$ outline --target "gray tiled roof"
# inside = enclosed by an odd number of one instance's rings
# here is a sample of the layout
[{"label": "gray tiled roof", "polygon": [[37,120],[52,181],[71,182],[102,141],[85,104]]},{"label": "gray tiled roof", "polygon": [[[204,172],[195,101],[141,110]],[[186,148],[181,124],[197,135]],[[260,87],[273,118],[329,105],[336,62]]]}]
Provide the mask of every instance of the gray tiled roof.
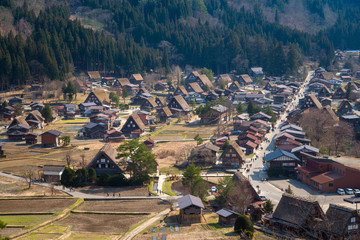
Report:
[{"label": "gray tiled roof", "polygon": [[192,205],[202,208],[205,208],[200,198],[196,197],[192,195],[188,194],[188,195],[182,197],[177,200],[179,205],[179,208],[182,209],[186,208]]}]

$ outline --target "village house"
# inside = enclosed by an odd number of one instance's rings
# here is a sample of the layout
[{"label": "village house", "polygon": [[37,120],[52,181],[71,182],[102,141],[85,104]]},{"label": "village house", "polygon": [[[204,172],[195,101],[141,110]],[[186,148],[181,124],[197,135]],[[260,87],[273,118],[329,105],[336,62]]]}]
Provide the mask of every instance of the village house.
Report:
[{"label": "village house", "polygon": [[223,208],[215,213],[219,215],[219,221],[218,219],[219,224],[226,226],[232,226],[234,225],[237,218],[238,218],[239,214],[235,212],[225,208]]},{"label": "village house", "polygon": [[168,87],[168,84],[163,82],[159,82],[155,84],[154,89],[156,91],[166,91]]},{"label": "village house", "polygon": [[295,172],[295,168],[301,163],[300,159],[293,154],[289,152],[280,149],[276,149],[276,150],[266,155],[265,155],[264,159],[266,162],[268,170],[270,168],[278,169],[283,168],[287,171],[290,172]]},{"label": "village house", "polygon": [[341,86],[335,90],[332,96],[333,99],[341,99],[346,98],[346,89],[345,91],[344,87],[341,87]]},{"label": "village house", "polygon": [[107,142],[123,142],[125,139],[125,137],[123,133],[122,132],[115,129],[114,129],[107,131],[104,135],[104,140]]},{"label": "village house", "polygon": [[50,130],[46,132],[45,132],[40,135],[41,137],[41,141],[43,146],[46,147],[56,147],[60,145],[61,143],[61,138],[62,132],[55,130]]},{"label": "village house", "polygon": [[330,97],[331,95],[331,91],[324,85],[318,92],[318,96],[319,98],[322,97]]},{"label": "village house", "polygon": [[264,74],[263,69],[262,67],[254,67],[250,69],[250,76],[254,78],[255,79],[262,79],[264,78]]},{"label": "village house", "polygon": [[171,111],[173,115],[180,116],[186,116],[189,112],[190,114],[191,110],[189,106],[185,100],[181,95],[176,95],[169,101],[168,106],[168,107]]},{"label": "village house", "polygon": [[220,105],[218,105],[210,107],[210,111],[205,113],[200,116],[201,119],[200,122],[205,124],[209,124],[221,122],[227,122],[227,116],[228,108],[224,106]]},{"label": "village house", "polygon": [[155,141],[150,138],[149,138],[142,143],[150,150],[152,150],[153,149],[155,145]]},{"label": "village house", "polygon": [[43,116],[42,115],[38,110],[33,110],[35,111],[31,111],[25,119],[25,120],[32,128],[41,129],[43,128],[44,120]]},{"label": "village house", "polygon": [[19,97],[15,96],[16,97],[12,97],[8,99],[8,105],[11,106],[16,106],[14,105],[18,104],[22,105],[23,99]]},{"label": "village house", "polygon": [[286,139],[282,139],[275,142],[275,148],[278,149],[290,152],[295,148],[301,146],[303,146],[302,143],[299,142],[293,139],[289,138],[284,138]]},{"label": "village house", "polygon": [[189,94],[185,87],[183,86],[178,86],[174,92],[174,96],[179,95],[181,95],[183,97],[190,95]]},{"label": "village house", "polygon": [[224,83],[226,85],[232,82],[233,82],[232,77],[228,74],[220,74],[216,80],[217,83]]},{"label": "village house", "polygon": [[339,116],[351,113],[353,111],[353,107],[352,106],[348,100],[343,100],[343,102],[342,100],[338,106],[337,110],[336,114],[339,115]]},{"label": "village house", "polygon": [[298,235],[303,237],[308,236],[314,237],[317,236],[316,230],[315,228],[319,223],[325,219],[325,215],[322,210],[318,202],[309,200],[304,198],[284,193],[281,199],[274,212],[274,213],[263,217],[265,224],[271,228],[271,229],[283,232],[291,232],[294,236]]},{"label": "village house", "polygon": [[170,110],[166,105],[165,107],[159,108],[157,109],[157,113],[156,117],[157,121],[158,122],[160,123],[167,122],[170,117],[172,116],[172,112]]},{"label": "village house", "polygon": [[29,145],[37,144],[37,140],[38,134],[31,132],[27,133],[25,136],[25,140],[26,144],[31,144]]},{"label": "village house", "polygon": [[61,177],[65,169],[65,166],[49,165],[44,165],[42,169],[44,180],[47,183],[54,183],[59,184],[61,181]]},{"label": "village house", "polygon": [[242,166],[245,162],[246,158],[245,154],[241,149],[239,145],[234,141],[232,142],[230,142],[228,147],[224,150],[220,158],[222,161],[222,165],[228,167],[238,168]]},{"label": "village house", "polygon": [[187,85],[194,82],[197,82],[202,89],[203,89],[207,88],[205,87],[206,85],[209,89],[213,88],[213,84],[211,82],[205,74],[200,74],[196,71],[192,71],[185,80],[185,85]]},{"label": "village house", "polygon": [[193,92],[199,94],[200,94],[204,92],[203,90],[197,82],[192,82],[194,83],[189,83],[186,87],[186,89],[188,93]]},{"label": "village house", "polygon": [[143,82],[144,80],[141,74],[132,74],[129,79],[130,83],[133,84],[138,85],[140,86]]},{"label": "village house", "polygon": [[144,132],[145,126],[143,122],[137,113],[133,113],[133,114],[129,116],[127,120],[123,126],[121,130],[124,134],[125,136],[129,136],[131,138],[136,138],[138,137]]},{"label": "village house", "polygon": [[119,166],[118,165],[119,160],[116,159],[118,152],[108,143],[106,143],[98,152],[87,166],[87,169],[93,168],[95,171],[97,176],[101,176],[107,174],[111,175],[118,174],[122,172]]},{"label": "village house", "polygon": [[242,206],[245,208],[239,208],[239,206],[226,206],[233,211],[238,212],[244,214],[246,210],[246,209],[251,205],[256,204],[262,204],[263,202],[260,197],[258,193],[249,181],[247,177],[246,177],[240,172],[235,172],[234,176],[233,174],[234,188],[242,195],[241,197],[243,201],[248,203],[250,205],[246,206]]},{"label": "village house", "polygon": [[128,78],[119,78],[115,80],[113,84],[113,86],[118,87],[124,88],[126,86],[130,84],[130,82]]},{"label": "village house", "polygon": [[189,156],[189,161],[198,165],[215,165],[216,163],[217,157],[217,153],[218,153],[220,149],[219,147],[212,144],[212,143],[209,142],[197,147],[192,150],[190,155]]},{"label": "village house", "polygon": [[330,204],[328,209],[326,215],[325,221],[321,222],[320,226],[318,226],[319,232],[319,237],[323,237],[325,236],[329,239],[339,240],[348,239],[360,239],[360,216],[358,211],[341,205]]},{"label": "village house", "polygon": [[306,96],[304,101],[301,107],[301,109],[315,108],[320,109],[322,108],[322,106],[318,99],[317,98],[314,94],[310,94]]},{"label": "village house", "polygon": [[37,102],[33,102],[28,106],[30,106],[32,111],[37,110],[40,112],[42,112],[43,108],[44,108],[44,104]]},{"label": "village house", "polygon": [[78,105],[79,110],[81,115],[85,115],[85,112],[89,110],[92,106],[93,107],[97,106],[97,104],[93,102],[88,102],[86,103],[82,103]]},{"label": "village house", "polygon": [[320,99],[322,100],[320,101],[322,106],[324,107],[329,106],[331,107],[332,105],[332,100],[329,98],[322,98],[324,99]]},{"label": "village house", "polygon": [[301,160],[303,155],[300,153],[307,153],[311,155],[316,156],[319,154],[319,149],[315,147],[308,145],[302,145],[297,147],[296,147],[290,150],[290,152],[296,156]]},{"label": "village house", "polygon": [[192,195],[189,194],[182,197],[177,200],[179,207],[180,211],[179,216],[180,214],[180,223],[183,224],[199,223],[203,222],[203,217],[202,212],[205,208],[200,198],[196,197]]},{"label": "village house", "polygon": [[317,157],[306,153],[301,153],[304,164],[303,166],[297,168],[298,176],[299,180],[303,182],[313,188],[321,192],[336,192],[337,188],[360,188],[360,170],[350,167],[349,167],[330,159]]},{"label": "village house", "polygon": [[252,121],[259,119],[267,122],[271,120],[272,117],[262,112],[258,112],[260,113],[257,113],[251,116],[250,119]]},{"label": "village house", "polygon": [[96,91],[90,92],[88,96],[84,102],[85,103],[93,102],[94,103],[99,106],[108,105],[110,105],[110,100],[108,95],[109,94],[102,90],[98,90]]},{"label": "village house", "polygon": [[99,72],[100,71],[89,71],[87,72],[88,74],[89,80],[92,81],[99,81],[101,80],[101,76]]},{"label": "village house", "polygon": [[26,121],[24,117],[20,116],[17,117],[13,119],[13,120],[8,127],[7,132],[8,139],[11,141],[20,141],[24,139],[26,134],[27,133],[28,133],[31,128],[31,127]]},{"label": "village house", "polygon": [[246,155],[249,155],[253,153],[254,151],[258,146],[258,144],[250,140],[246,140],[241,142],[240,147],[242,147],[246,149]]},{"label": "village house", "polygon": [[239,82],[237,81],[235,81],[231,83],[228,88],[229,89],[234,92],[237,92],[241,90],[241,86]]},{"label": "village house", "polygon": [[264,89],[268,91],[269,91],[274,94],[275,93],[279,90],[278,89],[277,85],[273,82],[270,82],[270,81],[265,85]]},{"label": "village house", "polygon": [[243,116],[239,115],[236,115],[233,119],[233,125],[234,131],[237,131],[241,129],[242,123],[246,120]]},{"label": "village house", "polygon": [[164,97],[157,96],[155,99],[156,104],[160,107],[164,107],[167,106],[166,98]]},{"label": "village house", "polygon": [[86,138],[95,139],[102,139],[107,129],[107,126],[103,124],[99,123],[90,122],[90,123],[85,124],[82,129],[83,136]]},{"label": "village house", "polygon": [[141,110],[149,111],[149,112],[151,111],[157,107],[158,107],[157,103],[156,103],[154,98],[152,97],[148,97],[150,98],[146,98],[143,102],[140,107]]}]

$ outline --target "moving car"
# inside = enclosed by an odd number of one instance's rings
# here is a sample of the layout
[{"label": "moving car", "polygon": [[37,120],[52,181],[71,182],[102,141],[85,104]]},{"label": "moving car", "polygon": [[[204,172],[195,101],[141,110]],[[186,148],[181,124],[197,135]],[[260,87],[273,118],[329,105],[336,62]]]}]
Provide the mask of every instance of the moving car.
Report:
[{"label": "moving car", "polygon": [[345,193],[344,189],[340,188],[338,188],[337,191],[338,194],[341,195],[345,195]]},{"label": "moving car", "polygon": [[346,188],[345,192],[347,193],[345,194],[351,195],[355,194],[354,193],[353,189],[349,188]]}]

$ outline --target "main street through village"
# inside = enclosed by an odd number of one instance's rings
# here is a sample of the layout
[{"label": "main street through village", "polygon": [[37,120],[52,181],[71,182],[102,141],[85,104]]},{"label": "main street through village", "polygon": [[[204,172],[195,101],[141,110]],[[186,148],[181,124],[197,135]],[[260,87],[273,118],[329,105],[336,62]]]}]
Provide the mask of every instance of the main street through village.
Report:
[{"label": "main street through village", "polygon": [[314,71],[310,71],[307,76],[298,93],[294,96],[284,112],[274,126],[275,130],[268,133],[265,137],[271,141],[267,142],[265,140],[255,152],[255,155],[258,156],[255,161],[249,162],[252,166],[248,172],[242,173],[248,178],[254,189],[259,191],[260,195],[264,195],[276,205],[278,204],[286,188],[290,185],[295,195],[313,200],[317,200],[322,208],[326,210],[331,203],[335,204],[339,204],[354,208],[351,204],[343,201],[347,196],[342,196],[335,193],[321,193],[313,189],[297,180],[293,179],[273,180],[263,181],[263,179],[268,177],[264,168],[263,157],[274,150],[274,137],[280,133],[280,124],[287,119],[288,113],[297,108],[298,107],[299,99],[303,97],[306,89],[306,86],[309,82]]}]

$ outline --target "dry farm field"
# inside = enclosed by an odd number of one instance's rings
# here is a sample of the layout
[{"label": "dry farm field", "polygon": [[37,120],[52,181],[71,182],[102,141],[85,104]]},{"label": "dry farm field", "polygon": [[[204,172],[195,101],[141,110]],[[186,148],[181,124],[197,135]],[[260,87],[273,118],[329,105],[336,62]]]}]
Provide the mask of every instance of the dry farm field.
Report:
[{"label": "dry farm field", "polygon": [[170,204],[166,201],[154,199],[147,199],[143,200],[113,200],[97,201],[99,200],[93,201],[85,201],[85,203],[76,210],[83,211],[108,212],[116,212],[135,213],[139,212],[146,213],[155,213],[163,211],[165,209],[170,207]]},{"label": "dry farm field", "polygon": [[42,199],[28,198],[25,197],[21,199],[18,198],[14,199],[0,199],[0,213],[18,213],[41,212],[47,212],[52,213],[59,212],[70,206],[76,202],[77,198],[60,198],[56,199],[52,198],[48,199],[46,198]]}]

